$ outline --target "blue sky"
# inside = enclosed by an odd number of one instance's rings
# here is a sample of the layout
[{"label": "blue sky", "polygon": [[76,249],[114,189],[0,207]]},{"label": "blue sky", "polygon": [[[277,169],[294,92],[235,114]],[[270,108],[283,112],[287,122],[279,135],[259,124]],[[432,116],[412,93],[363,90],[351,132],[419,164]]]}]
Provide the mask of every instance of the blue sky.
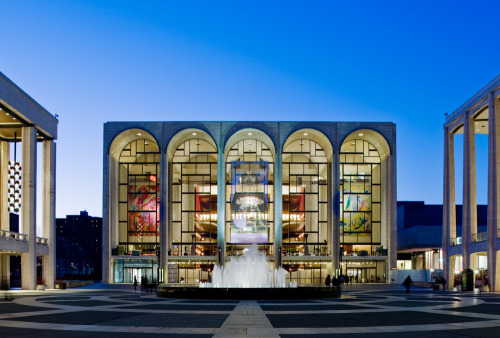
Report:
[{"label": "blue sky", "polygon": [[[444,112],[451,113],[498,74],[499,48],[497,22],[500,2],[494,1],[217,1],[44,1],[2,0],[0,24],[0,70],[48,110],[59,117],[59,137],[57,141],[57,218],[86,209],[91,215],[102,216],[102,132],[105,121],[246,120],[387,121],[397,123],[398,200],[423,200],[429,203],[442,203],[443,135]],[[486,180],[478,177],[478,203],[486,203]],[[478,142],[478,161],[486,157],[485,140]],[[487,168],[481,163],[478,168],[483,178]]]}]

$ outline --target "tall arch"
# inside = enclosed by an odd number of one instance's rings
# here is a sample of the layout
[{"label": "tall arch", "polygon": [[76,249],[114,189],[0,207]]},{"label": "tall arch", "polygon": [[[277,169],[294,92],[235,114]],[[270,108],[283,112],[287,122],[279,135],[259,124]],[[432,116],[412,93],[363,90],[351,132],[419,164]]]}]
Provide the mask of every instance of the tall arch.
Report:
[{"label": "tall arch", "polygon": [[240,255],[251,244],[258,244],[260,249],[270,256],[274,254],[274,242],[275,238],[274,227],[274,195],[275,149],[274,144],[267,134],[259,130],[250,128],[237,131],[228,140],[225,147],[226,201],[226,210],[225,235],[226,251],[228,255]]},{"label": "tall arch", "polygon": [[[157,262],[155,258],[159,244],[160,200],[159,195],[160,167],[160,155],[159,146],[155,138],[147,131],[140,129],[129,129],[122,132],[115,137],[109,146],[110,164],[110,183],[112,196],[110,200],[110,220],[114,220],[110,228],[111,237],[110,241],[113,257],[111,262],[112,266],[112,281],[119,283],[131,283],[136,278],[146,277],[153,282],[159,282]],[[134,256],[135,263],[133,267],[128,262],[133,258],[129,256]]]},{"label": "tall arch", "polygon": [[[389,268],[396,257],[395,219],[393,219],[391,204],[395,196],[391,186],[392,176],[390,160],[391,156],[391,148],[384,136],[376,131],[369,129],[360,129],[352,132],[343,140],[340,151],[340,247],[345,258],[341,267],[342,273],[353,277],[355,282],[386,282],[389,278]],[[358,256],[370,256],[361,260]],[[386,251],[389,246],[391,252]]]},{"label": "tall arch", "polygon": [[[282,155],[282,176],[283,222],[282,235],[283,253],[285,257],[298,255],[313,256],[329,256],[332,245],[331,207],[332,203],[331,188],[332,183],[331,166],[333,151],[332,146],[327,137],[319,131],[312,129],[303,129],[295,132],[288,137],[284,144]],[[311,262],[307,264],[296,264],[284,258],[283,266],[290,274],[290,279],[300,283],[322,283],[328,273],[321,261]]]},{"label": "tall arch", "polygon": [[[211,136],[204,131],[197,129],[185,129],[174,136],[167,146],[169,191],[168,198],[168,245],[174,262],[176,256],[217,256],[217,147]],[[213,267],[213,262],[201,266],[189,261],[169,264],[170,278],[169,282],[182,282],[194,283],[204,280],[208,280],[208,276]]]}]

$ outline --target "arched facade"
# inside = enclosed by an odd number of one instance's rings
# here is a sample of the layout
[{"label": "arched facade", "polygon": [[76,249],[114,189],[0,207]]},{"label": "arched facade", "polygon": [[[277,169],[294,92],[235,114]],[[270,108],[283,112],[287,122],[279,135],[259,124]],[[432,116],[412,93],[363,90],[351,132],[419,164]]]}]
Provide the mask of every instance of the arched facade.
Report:
[{"label": "arched facade", "polygon": [[243,255],[245,250],[253,243],[258,244],[260,250],[264,251],[269,256],[274,256],[275,223],[274,218],[274,182],[275,152],[273,142],[266,134],[259,130],[246,128],[232,135],[226,144],[225,153],[226,194],[225,241],[227,255]]},{"label": "arched facade", "polygon": [[188,129],[180,132],[173,137],[167,149],[169,174],[168,179],[168,233],[167,238],[169,254],[172,258],[169,268],[169,279],[190,282],[208,279],[208,274],[214,264],[198,264],[184,261],[176,258],[194,256],[211,258],[217,256],[217,148],[212,138],[204,131],[197,129]]},{"label": "arched facade", "polygon": [[332,147],[325,135],[313,129],[303,129],[295,132],[288,137],[283,148],[282,163],[283,186],[282,191],[283,201],[282,222],[283,268],[290,273],[290,280],[300,283],[321,283],[326,277],[329,271],[321,261],[299,264],[293,261],[293,256],[306,257],[326,257],[332,254],[329,249],[332,245],[332,229],[328,226],[331,222],[331,184],[332,178],[331,169]]},{"label": "arched facade", "polygon": [[[108,265],[109,282],[129,282],[115,277],[126,274],[113,266],[118,261],[150,260],[153,281],[169,283],[196,283],[209,280],[215,264],[223,265],[235,256],[243,255],[250,245],[255,244],[266,254],[270,268],[282,267],[290,273],[289,279],[302,284],[320,284],[328,275],[355,274],[351,267],[357,264],[375,264],[375,282],[389,282],[389,269],[396,266],[395,229],[395,127],[392,123],[276,122],[163,122],[117,123],[105,124],[105,154],[103,210],[103,241],[109,243],[102,262]],[[125,184],[118,168],[124,165],[121,154],[132,150],[132,143],[156,141],[155,155],[158,213],[156,217],[157,231],[154,243],[156,254],[150,256],[142,249],[147,244],[120,240],[125,221],[128,229],[136,224],[120,216],[120,204],[128,206],[133,199],[120,197],[120,186]],[[364,231],[349,232],[342,222],[358,212],[371,222],[364,225]],[[137,256],[119,256],[115,250],[117,245],[142,246]],[[346,199],[358,200],[358,195],[370,196],[362,200],[371,206],[358,211],[344,206]],[[369,251],[368,256],[354,256],[355,251]],[[356,175],[348,171],[352,164],[356,164]],[[360,278],[357,282],[371,282],[370,278]],[[359,150],[350,148],[352,143],[359,144]],[[361,162],[356,162],[361,153]]]},{"label": "arched facade", "polygon": [[115,203],[110,207],[115,217],[111,235],[111,250],[116,258],[111,261],[112,282],[119,283],[132,283],[135,277],[140,281],[142,277],[147,277],[150,282],[158,282],[162,280],[159,270],[159,266],[156,257],[160,242],[160,153],[159,146],[155,138],[145,130],[134,128],[121,132],[113,141],[109,149],[110,157],[109,161],[112,168],[111,176],[113,184],[110,188]]}]

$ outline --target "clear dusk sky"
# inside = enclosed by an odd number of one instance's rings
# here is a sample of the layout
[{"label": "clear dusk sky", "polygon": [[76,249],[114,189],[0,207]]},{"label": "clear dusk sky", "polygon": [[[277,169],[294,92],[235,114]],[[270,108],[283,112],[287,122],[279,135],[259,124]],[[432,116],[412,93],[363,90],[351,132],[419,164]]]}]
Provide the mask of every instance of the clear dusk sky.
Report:
[{"label": "clear dusk sky", "polygon": [[[398,200],[422,200],[428,203],[442,203],[443,153],[443,125],[446,112],[451,113],[498,74],[500,40],[498,25],[500,1],[333,1],[110,1],[0,0],[0,70],[59,119],[57,147],[57,218],[87,210],[93,216],[102,216],[102,193],[103,123],[110,121],[211,121],[261,120],[284,121],[374,121],[393,122],[397,124]],[[486,164],[478,166],[478,203],[486,203]],[[478,162],[486,162],[486,141],[481,136],[478,140]]]}]

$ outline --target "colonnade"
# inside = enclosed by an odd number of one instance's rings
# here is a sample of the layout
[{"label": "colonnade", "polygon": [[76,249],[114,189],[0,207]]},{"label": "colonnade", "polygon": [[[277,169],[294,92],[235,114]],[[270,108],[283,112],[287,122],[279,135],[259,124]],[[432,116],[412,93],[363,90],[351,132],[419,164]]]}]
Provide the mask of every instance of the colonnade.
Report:
[{"label": "colonnade", "polygon": [[[456,111],[448,116],[444,128],[444,173],[443,196],[443,254],[445,277],[448,281],[448,287],[452,289],[457,267],[461,257],[462,263],[461,269],[477,269],[477,256],[487,254],[488,281],[491,291],[500,291],[500,279],[498,275],[500,271],[497,258],[500,248],[499,236],[500,232],[500,218],[498,212],[500,205],[500,125],[500,75],[480,91]],[[476,189],[477,183],[475,134],[482,131],[481,127],[487,125],[488,139],[488,195],[487,200],[488,206],[487,229],[486,233],[479,233],[477,223],[477,198]],[[455,181],[455,135],[463,132],[463,183],[462,236],[457,235],[456,195],[455,186],[460,183]],[[487,119],[477,117],[487,115]]]}]

